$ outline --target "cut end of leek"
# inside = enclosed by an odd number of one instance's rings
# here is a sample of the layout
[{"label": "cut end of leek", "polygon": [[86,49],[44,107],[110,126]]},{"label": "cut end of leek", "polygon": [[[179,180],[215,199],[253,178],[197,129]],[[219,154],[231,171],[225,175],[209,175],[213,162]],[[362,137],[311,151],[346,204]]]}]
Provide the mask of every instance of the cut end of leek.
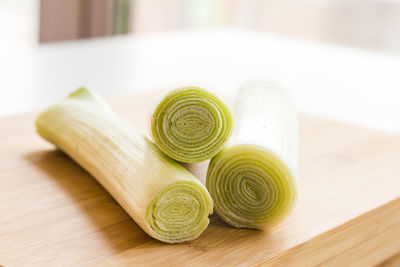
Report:
[{"label": "cut end of leek", "polygon": [[154,199],[150,204],[146,213],[146,220],[153,235],[159,240],[170,243],[177,243],[191,240],[198,237],[207,227],[209,223],[208,214],[212,213],[213,207],[211,200],[208,194],[195,183],[186,181],[184,182],[177,182],[163,189]]},{"label": "cut end of leek", "polygon": [[296,180],[292,171],[288,165],[276,154],[258,145],[240,144],[225,149],[212,159],[210,163],[207,175],[207,187],[213,199],[216,213],[226,222],[236,227],[244,228],[265,229],[281,222],[291,211],[296,203],[297,193],[297,189]]},{"label": "cut end of leek", "polygon": [[183,88],[174,90],[167,94],[161,102],[157,106],[152,116],[151,125],[151,132],[154,141],[163,152],[172,158],[178,161],[190,163],[200,162],[209,159],[218,153],[231,135],[232,121],[232,117],[228,108],[216,97],[205,90],[197,87],[185,87]]}]

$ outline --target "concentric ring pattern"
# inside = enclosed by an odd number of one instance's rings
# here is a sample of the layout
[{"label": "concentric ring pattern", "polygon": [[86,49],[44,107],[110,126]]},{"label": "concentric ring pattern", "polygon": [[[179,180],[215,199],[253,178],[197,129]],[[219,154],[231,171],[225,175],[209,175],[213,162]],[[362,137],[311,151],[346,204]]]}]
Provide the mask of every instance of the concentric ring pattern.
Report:
[{"label": "concentric ring pattern", "polygon": [[211,198],[205,188],[197,183],[189,181],[181,181],[170,185],[162,190],[153,200],[148,207],[146,213],[146,221],[153,236],[161,241],[171,243],[177,243],[195,239],[206,229],[209,223],[208,215],[213,212],[213,206]]},{"label": "concentric ring pattern", "polygon": [[167,94],[157,106],[152,116],[151,123],[151,131],[153,139],[159,149],[172,158],[178,161],[191,163],[203,161],[209,159],[218,153],[231,135],[232,123],[232,118],[231,113],[227,107],[217,97],[205,90],[198,87],[185,87],[183,88],[174,90]]},{"label": "concentric ring pattern", "polygon": [[286,163],[277,155],[271,151],[258,145],[246,144],[241,144],[225,148],[215,157],[210,162],[207,175],[207,187],[214,202],[214,208],[217,214],[226,222],[236,227],[247,228],[264,229],[277,224],[283,220],[291,211],[296,203],[297,193],[297,189],[296,180],[292,171]]}]

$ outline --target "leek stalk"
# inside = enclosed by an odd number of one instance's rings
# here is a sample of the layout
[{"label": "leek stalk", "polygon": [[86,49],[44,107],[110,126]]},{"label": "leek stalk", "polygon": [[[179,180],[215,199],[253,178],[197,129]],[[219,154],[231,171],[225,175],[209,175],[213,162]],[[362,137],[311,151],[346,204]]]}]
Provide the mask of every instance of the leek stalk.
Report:
[{"label": "leek stalk", "polygon": [[65,99],[51,106],[39,115],[36,121],[37,131],[42,137],[55,145],[67,154],[97,179],[100,184],[106,189],[145,232],[156,239],[169,243],[177,243],[195,239],[208,225],[209,221],[208,216],[212,211],[212,201],[205,187],[191,174],[179,164],[166,156],[150,141],[125,122],[116,117],[106,103],[91,91],[81,88],[73,93]]},{"label": "leek stalk", "polygon": [[247,228],[264,229],[280,223],[292,210],[296,202],[298,192],[296,179],[297,165],[298,134],[296,114],[293,103],[284,89],[277,84],[265,81],[251,81],[242,86],[238,93],[234,108],[235,124],[232,139],[227,146],[210,161],[206,181],[206,185],[213,199],[215,212],[226,222],[236,227]]}]

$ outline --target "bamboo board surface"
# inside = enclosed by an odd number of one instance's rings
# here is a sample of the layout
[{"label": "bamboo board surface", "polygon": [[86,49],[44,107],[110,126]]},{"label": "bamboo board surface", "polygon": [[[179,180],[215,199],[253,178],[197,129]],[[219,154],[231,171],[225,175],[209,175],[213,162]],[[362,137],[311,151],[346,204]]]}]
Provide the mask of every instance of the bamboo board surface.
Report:
[{"label": "bamboo board surface", "polygon": [[[127,266],[144,265],[167,266],[190,265],[262,265],[307,266],[320,264],[336,266],[352,265],[357,266],[368,266],[380,263],[386,266],[396,266],[400,261],[400,137],[384,133],[302,115],[300,117],[300,197],[297,207],[290,217],[281,224],[265,232],[233,228],[222,222],[216,215],[212,215],[210,225],[197,240],[175,245],[164,244],[147,236],[100,185],[87,173],[65,155],[43,140],[35,132],[33,123],[37,113],[0,118],[0,266]],[[109,100],[112,106],[120,116],[145,132],[149,111],[160,94],[143,93]],[[192,168],[194,173],[204,174],[204,163]]]}]

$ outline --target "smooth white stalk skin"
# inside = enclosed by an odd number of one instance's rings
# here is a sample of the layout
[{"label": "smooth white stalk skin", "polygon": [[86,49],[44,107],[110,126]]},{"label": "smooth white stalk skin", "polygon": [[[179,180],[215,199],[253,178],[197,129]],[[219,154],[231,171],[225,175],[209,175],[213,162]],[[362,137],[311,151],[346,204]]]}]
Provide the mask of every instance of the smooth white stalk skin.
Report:
[{"label": "smooth white stalk skin", "polygon": [[246,143],[259,145],[275,153],[291,167],[297,173],[298,149],[298,125],[296,112],[294,104],[286,89],[274,82],[260,81],[252,81],[243,85],[238,93],[234,107],[236,119],[236,125],[231,143],[241,144]]},{"label": "smooth white stalk skin", "polygon": [[56,145],[97,179],[144,231],[153,237],[164,242],[173,243],[183,242],[197,238],[208,225],[209,221],[208,216],[212,211],[212,201],[205,187],[191,174],[179,164],[166,156],[150,141],[129,125],[115,116],[104,101],[88,90],[81,88],[65,99],[53,105],[40,114],[36,122],[37,131],[45,139]]},{"label": "smooth white stalk skin", "polygon": [[251,81],[242,86],[237,96],[234,108],[235,126],[230,143],[216,156],[211,160],[208,171],[206,184],[214,202],[214,209],[221,218],[228,223],[237,227],[263,229],[270,227],[279,223],[291,212],[296,202],[298,192],[297,185],[298,128],[295,108],[285,89],[275,83],[264,81]]}]

